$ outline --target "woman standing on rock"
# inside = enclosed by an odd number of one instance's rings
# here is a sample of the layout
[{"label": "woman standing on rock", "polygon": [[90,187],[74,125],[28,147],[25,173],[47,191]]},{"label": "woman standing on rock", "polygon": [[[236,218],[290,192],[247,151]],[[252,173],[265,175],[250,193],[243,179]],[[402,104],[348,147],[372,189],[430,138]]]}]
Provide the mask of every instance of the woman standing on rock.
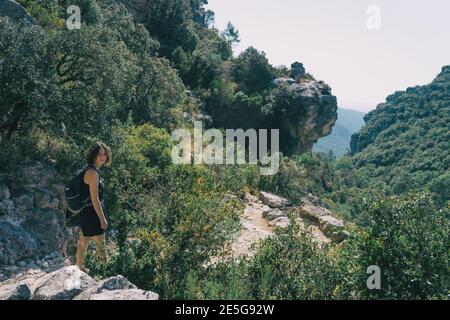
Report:
[{"label": "woman standing on rock", "polygon": [[76,255],[77,266],[83,271],[84,257],[87,251],[90,241],[93,240],[96,244],[97,253],[101,260],[106,261],[106,254],[104,244],[104,233],[108,226],[104,211],[103,196],[104,186],[103,179],[101,179],[99,170],[103,165],[110,166],[112,154],[110,149],[105,143],[98,141],[86,151],[86,159],[88,164],[82,172],[83,181],[81,183],[81,188],[80,192],[82,199],[90,199],[92,205],[86,207],[81,211],[79,216],[81,231],[82,233],[80,237]]}]

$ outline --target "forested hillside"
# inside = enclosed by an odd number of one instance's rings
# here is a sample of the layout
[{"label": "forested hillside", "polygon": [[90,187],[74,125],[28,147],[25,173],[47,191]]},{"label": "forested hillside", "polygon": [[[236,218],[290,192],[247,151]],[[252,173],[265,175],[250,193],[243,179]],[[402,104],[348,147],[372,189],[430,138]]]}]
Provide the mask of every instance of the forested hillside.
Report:
[{"label": "forested hillside", "polygon": [[438,76],[428,85],[409,88],[405,91],[399,91],[387,97],[386,102],[379,105],[376,109],[365,116],[366,125],[352,137],[351,146],[353,155],[352,160],[359,175],[366,183],[382,187],[384,183],[396,193],[403,193],[412,189],[423,189],[428,188],[439,195],[440,200],[444,203],[450,199],[450,66],[444,66]]}]

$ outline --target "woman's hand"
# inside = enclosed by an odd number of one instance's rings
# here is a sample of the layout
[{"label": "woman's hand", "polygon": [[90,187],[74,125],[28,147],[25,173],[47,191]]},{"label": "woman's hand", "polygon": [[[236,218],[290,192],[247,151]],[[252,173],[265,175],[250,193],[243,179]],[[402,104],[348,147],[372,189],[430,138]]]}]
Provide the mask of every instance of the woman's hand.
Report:
[{"label": "woman's hand", "polygon": [[104,231],[105,230],[108,228],[108,221],[107,223],[106,219],[101,219],[100,224],[101,222],[101,227]]}]

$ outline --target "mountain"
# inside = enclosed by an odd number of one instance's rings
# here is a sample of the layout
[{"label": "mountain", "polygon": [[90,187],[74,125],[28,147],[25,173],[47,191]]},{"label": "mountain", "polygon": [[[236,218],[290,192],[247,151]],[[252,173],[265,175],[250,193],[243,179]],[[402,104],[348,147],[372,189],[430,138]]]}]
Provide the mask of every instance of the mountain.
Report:
[{"label": "mountain", "polygon": [[449,200],[450,190],[450,64],[443,67],[441,73],[429,84],[421,86],[410,87],[405,91],[398,91],[387,97],[386,102],[378,105],[376,109],[368,113],[365,117],[366,125],[352,137],[351,142],[352,161],[362,179],[370,183],[385,184],[393,189],[397,194],[413,189],[422,189],[427,188],[441,196],[441,200]]},{"label": "mountain", "polygon": [[338,116],[336,123],[330,135],[319,139],[313,148],[313,152],[323,152],[328,153],[331,149],[338,159],[346,154],[347,154],[350,149],[350,141],[352,134],[356,133],[364,124],[363,118],[366,113],[350,109],[338,108],[337,112]]}]

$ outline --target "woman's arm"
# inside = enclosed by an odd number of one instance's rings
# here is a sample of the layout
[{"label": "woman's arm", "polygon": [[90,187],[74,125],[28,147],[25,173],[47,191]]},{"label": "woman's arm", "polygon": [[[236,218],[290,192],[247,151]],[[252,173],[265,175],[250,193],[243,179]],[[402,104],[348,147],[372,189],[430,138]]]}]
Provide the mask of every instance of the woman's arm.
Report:
[{"label": "woman's arm", "polygon": [[87,182],[89,185],[90,197],[95,210],[99,218],[101,223],[102,229],[106,229],[107,228],[107,224],[103,209],[100,203],[99,196],[98,188],[99,182],[99,178],[98,174],[95,170],[91,169],[88,169],[86,173],[86,178]]}]

